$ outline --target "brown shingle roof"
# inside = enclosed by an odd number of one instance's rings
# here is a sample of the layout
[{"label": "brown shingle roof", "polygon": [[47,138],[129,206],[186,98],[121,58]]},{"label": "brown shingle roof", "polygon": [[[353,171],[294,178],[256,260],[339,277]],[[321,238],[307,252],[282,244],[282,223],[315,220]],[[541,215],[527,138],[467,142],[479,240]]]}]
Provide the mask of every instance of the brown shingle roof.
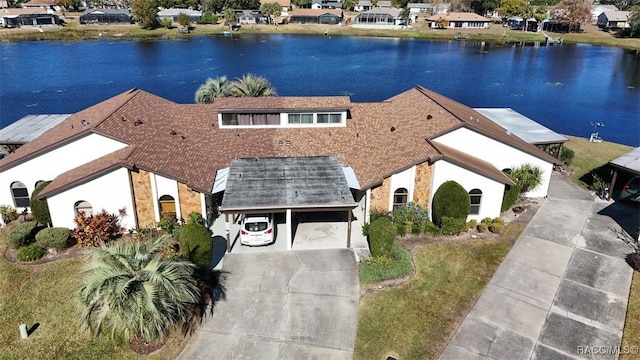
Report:
[{"label": "brown shingle roof", "polygon": [[434,147],[441,153],[442,158],[454,164],[484,176],[498,182],[509,185],[515,185],[515,183],[501,171],[489,163],[483,160],[440,143],[435,142],[431,142]]},{"label": "brown shingle roof", "polygon": [[[386,177],[419,163],[436,160],[446,154],[466,166],[477,159],[468,159],[449,150],[437,150],[429,140],[439,135],[464,126],[492,137],[545,159],[554,159],[514,136],[470,108],[421,87],[415,87],[380,103],[351,103],[348,97],[277,97],[216,99],[212,105],[188,105],[176,104],[160,97],[135,89],[81,111],[0,161],[1,170],[36,156],[62,143],[71,141],[88,133],[97,133],[135,146],[135,151],[119,151],[68,172],[55,179],[45,194],[67,187],[100,172],[100,167],[119,166],[144,169],[179,181],[200,192],[209,193],[212,189],[217,170],[228,166],[233,158],[308,156],[337,156],[342,164],[352,167],[363,190],[378,184]],[[245,111],[249,109],[257,110],[350,109],[351,116],[345,127],[301,128],[219,129],[217,119],[218,111]],[[471,116],[481,121],[466,121]],[[82,126],[82,120],[87,120],[86,126]]]},{"label": "brown shingle roof", "polygon": [[92,179],[121,167],[130,167],[126,160],[135,148],[131,145],[122,149],[118,150],[68,171],[59,175],[38,194],[38,198],[44,198],[52,196]]}]

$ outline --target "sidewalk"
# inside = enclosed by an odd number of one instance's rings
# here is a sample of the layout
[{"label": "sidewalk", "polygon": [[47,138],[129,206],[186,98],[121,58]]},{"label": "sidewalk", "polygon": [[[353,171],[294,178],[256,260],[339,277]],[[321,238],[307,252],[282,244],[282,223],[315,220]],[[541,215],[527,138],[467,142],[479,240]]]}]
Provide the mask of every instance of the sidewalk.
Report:
[{"label": "sidewalk", "polygon": [[625,256],[632,251],[621,240],[616,238],[611,229],[638,229],[638,209],[611,202],[600,201],[570,182],[565,176],[553,174],[548,197],[541,206],[463,322],[440,358],[444,360],[473,359],[577,359],[585,358],[617,359],[617,354],[593,354],[595,348],[602,346],[620,346],[633,270],[625,261]]}]

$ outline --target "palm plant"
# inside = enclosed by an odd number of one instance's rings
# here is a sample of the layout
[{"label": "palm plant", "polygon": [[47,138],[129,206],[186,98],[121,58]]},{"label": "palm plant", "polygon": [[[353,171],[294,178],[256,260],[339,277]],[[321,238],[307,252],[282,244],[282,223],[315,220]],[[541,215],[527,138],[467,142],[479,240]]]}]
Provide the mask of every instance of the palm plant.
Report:
[{"label": "palm plant", "polygon": [[214,79],[208,78],[197,90],[195,94],[195,102],[199,104],[206,104],[213,103],[214,99],[218,97],[225,97],[230,96],[233,87],[233,83],[225,76],[221,76]]},{"label": "palm plant", "polygon": [[110,331],[112,337],[121,337],[128,341],[135,336],[148,341],[163,337],[166,331],[188,320],[190,307],[200,301],[201,294],[194,276],[196,265],[186,260],[171,260],[162,258],[160,253],[170,237],[163,236],[145,243],[134,241],[119,241],[91,249],[85,268],[83,284],[80,293],[80,301],[84,311],[84,323],[96,336]]},{"label": "palm plant", "polygon": [[521,193],[525,193],[529,191],[535,190],[541,184],[543,172],[541,168],[537,166],[529,164],[524,164],[518,168],[513,169],[507,174],[516,184],[521,189]]},{"label": "palm plant", "polygon": [[274,88],[272,88],[269,82],[266,78],[249,73],[242,76],[242,78],[237,80],[234,84],[232,91],[232,96],[237,97],[252,97],[275,96],[276,92]]}]

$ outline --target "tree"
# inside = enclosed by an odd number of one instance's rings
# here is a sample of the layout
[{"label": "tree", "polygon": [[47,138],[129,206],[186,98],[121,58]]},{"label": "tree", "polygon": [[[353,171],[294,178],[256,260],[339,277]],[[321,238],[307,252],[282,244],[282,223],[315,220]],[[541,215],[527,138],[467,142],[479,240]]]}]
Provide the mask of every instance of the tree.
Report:
[{"label": "tree", "polygon": [[467,5],[471,9],[476,13],[483,16],[489,12],[491,12],[498,8],[501,2],[497,0],[470,0]]},{"label": "tree", "polygon": [[269,82],[266,78],[250,74],[246,74],[235,81],[232,91],[232,96],[237,97],[252,97],[275,96],[276,92],[274,88],[272,88]]},{"label": "tree", "polygon": [[407,0],[392,0],[392,5],[393,7],[401,9],[406,8],[409,1]]},{"label": "tree", "polygon": [[590,0],[562,0],[554,10],[552,18],[563,24],[568,25],[569,31],[574,28],[578,28],[583,25],[591,23],[591,4]]},{"label": "tree", "polygon": [[51,218],[49,209],[48,204],[46,199],[43,200],[37,199],[37,195],[51,182],[49,181],[38,183],[32,194],[30,201],[31,210],[33,218],[39,223],[48,227],[51,223]]},{"label": "tree", "polygon": [[188,313],[191,306],[199,302],[201,295],[194,276],[196,265],[186,260],[176,259],[169,260],[161,257],[161,251],[166,245],[169,236],[164,236],[155,240],[144,243],[131,240],[118,242],[91,249],[84,271],[84,277],[80,294],[80,302],[83,308],[84,325],[97,336],[103,333],[110,333],[112,337],[122,337],[126,340],[139,336],[147,342],[164,336],[165,332],[186,321],[189,317]]},{"label": "tree", "polygon": [[220,97],[226,97],[231,96],[232,86],[233,88],[233,83],[228,80],[226,76],[221,76],[214,79],[208,78],[205,83],[198,88],[195,94],[195,102],[199,104],[204,104],[213,103],[214,99]]},{"label": "tree", "polygon": [[282,5],[281,5],[276,2],[272,2],[274,3],[264,3],[261,7],[261,13],[269,15],[269,21],[270,23],[274,23],[275,18],[280,16],[282,12]]},{"label": "tree", "polygon": [[232,8],[226,8],[224,11],[224,16],[225,20],[229,23],[232,23],[236,21],[236,17],[235,12]]},{"label": "tree", "polygon": [[527,4],[526,0],[502,0],[498,11],[503,18],[508,18],[514,16],[523,14],[528,4]]},{"label": "tree", "polygon": [[183,27],[187,27],[190,25],[191,21],[190,17],[185,13],[180,12],[177,17],[177,22]]},{"label": "tree", "polygon": [[353,11],[358,2],[358,0],[343,0],[342,5],[343,3],[343,8],[344,10]]},{"label": "tree", "polygon": [[536,20],[539,23],[543,21],[547,18],[547,9],[545,5],[543,5],[536,8],[535,8],[533,16]]},{"label": "tree", "polygon": [[634,37],[640,37],[640,5],[636,5],[633,9],[628,19],[629,29],[628,28],[629,34],[629,36]]},{"label": "tree", "polygon": [[152,29],[156,27],[157,23],[157,16],[158,8],[155,0],[132,0],[131,5],[134,18],[141,28],[146,29]]},{"label": "tree", "polygon": [[408,7],[404,7],[401,11],[399,15],[399,19],[403,20],[403,24],[406,26],[410,25],[409,24],[409,20],[411,16],[411,13],[409,8]]}]

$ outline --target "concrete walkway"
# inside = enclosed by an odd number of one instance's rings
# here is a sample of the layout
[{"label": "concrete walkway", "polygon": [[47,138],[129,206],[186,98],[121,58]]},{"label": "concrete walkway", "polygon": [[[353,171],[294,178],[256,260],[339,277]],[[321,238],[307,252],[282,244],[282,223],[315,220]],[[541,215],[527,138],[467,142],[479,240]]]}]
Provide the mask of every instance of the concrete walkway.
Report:
[{"label": "concrete walkway", "polygon": [[629,233],[637,232],[639,219],[638,208],[596,199],[561,175],[553,174],[549,195],[537,212],[465,319],[439,359],[579,359],[584,358],[617,359],[618,355],[613,347],[620,345],[633,269],[625,262],[625,256],[632,251],[611,230],[624,228]]}]

